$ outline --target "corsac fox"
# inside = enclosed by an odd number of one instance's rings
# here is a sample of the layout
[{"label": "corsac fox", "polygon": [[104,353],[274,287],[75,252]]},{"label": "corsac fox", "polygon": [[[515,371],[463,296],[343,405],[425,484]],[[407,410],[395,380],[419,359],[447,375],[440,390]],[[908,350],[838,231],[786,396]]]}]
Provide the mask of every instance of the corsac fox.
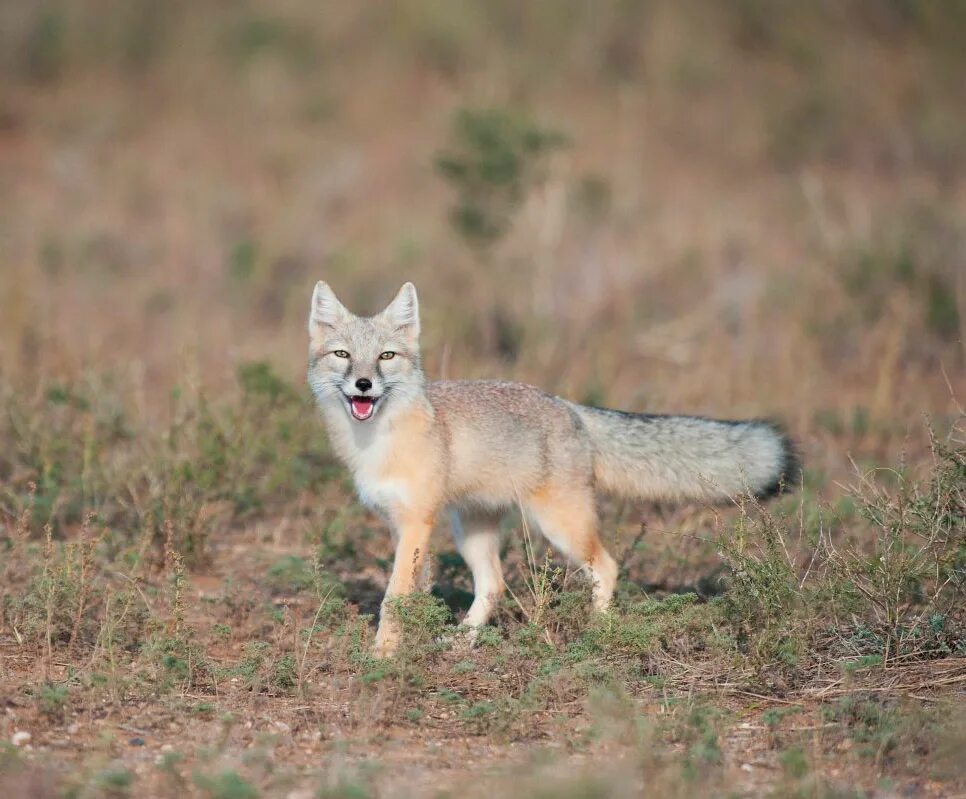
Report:
[{"label": "corsac fox", "polygon": [[615,587],[617,564],[600,543],[596,493],[606,492],[638,500],[722,500],[744,492],[766,498],[796,479],[797,465],[790,441],[776,425],[760,421],[721,421],[697,417],[653,415],[582,406],[527,385],[500,381],[428,381],[421,368],[419,349],[420,323],[416,287],[407,282],[384,311],[372,317],[357,317],[347,310],[324,281],[314,289],[308,326],[310,338],[308,380],[326,422],[334,448],[350,468],[361,500],[381,513],[391,525],[396,552],[374,645],[377,656],[392,655],[400,633],[386,602],[414,591],[424,576],[431,529],[440,510],[449,510],[455,544],[472,572],[475,596],[464,622],[472,631],[488,621],[504,590],[499,550],[498,519],[507,509],[519,505],[553,545],[590,574],[595,609],[607,610]]}]

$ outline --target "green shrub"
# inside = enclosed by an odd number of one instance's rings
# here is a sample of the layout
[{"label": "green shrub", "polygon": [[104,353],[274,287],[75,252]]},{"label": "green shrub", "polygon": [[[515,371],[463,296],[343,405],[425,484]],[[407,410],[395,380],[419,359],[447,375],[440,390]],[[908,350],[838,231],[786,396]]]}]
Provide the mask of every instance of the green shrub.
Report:
[{"label": "green shrub", "polygon": [[512,221],[513,214],[525,199],[532,185],[539,180],[546,155],[566,144],[566,138],[558,132],[540,127],[523,115],[499,108],[463,109],[458,110],[453,123],[453,143],[436,157],[436,170],[457,190],[457,201],[451,212],[451,220],[457,231],[472,245],[482,247],[492,244],[506,232]]}]

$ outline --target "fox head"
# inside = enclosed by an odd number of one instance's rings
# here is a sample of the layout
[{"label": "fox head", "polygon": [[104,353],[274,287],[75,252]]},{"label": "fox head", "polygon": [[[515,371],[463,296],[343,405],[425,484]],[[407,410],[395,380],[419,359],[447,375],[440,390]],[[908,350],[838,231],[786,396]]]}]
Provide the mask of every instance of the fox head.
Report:
[{"label": "fox head", "polygon": [[308,324],[310,340],[308,380],[317,399],[322,407],[341,406],[354,423],[367,423],[384,411],[385,407],[411,397],[421,389],[423,381],[419,358],[419,335],[420,329],[417,293],[412,283],[407,282],[383,311],[371,317],[360,317],[353,314],[343,305],[325,282],[319,281],[314,288]]}]

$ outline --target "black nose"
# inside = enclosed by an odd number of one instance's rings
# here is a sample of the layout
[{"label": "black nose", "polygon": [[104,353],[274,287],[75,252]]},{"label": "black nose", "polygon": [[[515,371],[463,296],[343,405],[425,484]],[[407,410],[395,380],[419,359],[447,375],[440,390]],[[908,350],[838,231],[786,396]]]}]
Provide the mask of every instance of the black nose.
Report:
[{"label": "black nose", "polygon": [[366,378],[359,378],[355,384],[356,388],[361,392],[365,392],[369,391],[372,387],[372,381]]}]

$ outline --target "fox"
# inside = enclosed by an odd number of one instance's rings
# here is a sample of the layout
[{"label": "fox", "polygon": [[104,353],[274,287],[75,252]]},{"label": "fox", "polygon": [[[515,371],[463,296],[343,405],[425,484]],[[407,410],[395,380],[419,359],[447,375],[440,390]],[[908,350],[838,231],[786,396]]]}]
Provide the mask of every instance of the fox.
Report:
[{"label": "fox", "polygon": [[370,318],[354,315],[340,302],[328,284],[320,280],[314,288],[308,321],[309,347],[308,380],[335,452],[352,473],[359,499],[389,522],[395,553],[372,650],[376,657],[391,657],[399,647],[401,630],[392,610],[392,600],[426,588],[430,534],[438,516],[448,513],[453,541],[471,573],[475,595],[462,623],[472,636],[489,621],[505,590],[500,554],[499,521],[508,510],[519,507],[550,544],[590,577],[592,608],[603,613],[611,605],[619,566],[600,541],[598,502],[601,493],[644,502],[721,502],[742,494],[765,498],[781,493],[797,479],[800,464],[791,440],[777,423],[760,420],[730,421],[691,416],[640,413],[582,405],[522,383],[492,380],[428,381],[421,365],[419,303],[414,285],[407,281],[384,310]]}]

